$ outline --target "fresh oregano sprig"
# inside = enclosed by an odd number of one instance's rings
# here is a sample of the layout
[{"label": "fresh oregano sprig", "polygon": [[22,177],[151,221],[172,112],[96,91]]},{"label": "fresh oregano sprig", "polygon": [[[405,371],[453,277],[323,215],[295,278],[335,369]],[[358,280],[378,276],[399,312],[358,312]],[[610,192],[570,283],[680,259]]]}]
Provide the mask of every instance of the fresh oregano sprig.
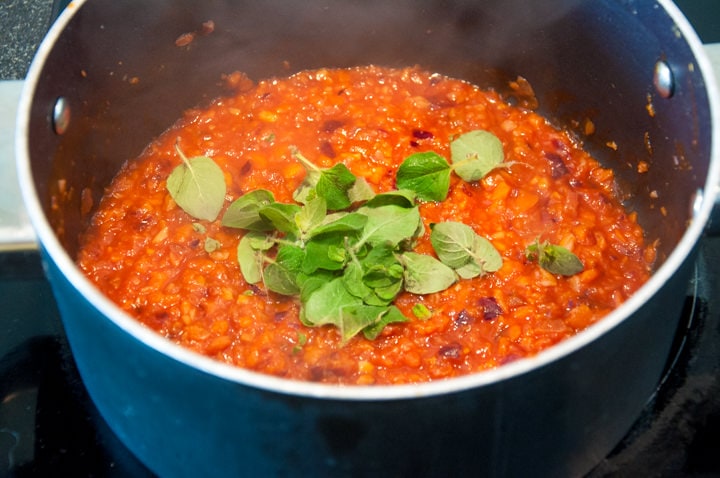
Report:
[{"label": "fresh oregano sprig", "polygon": [[[445,290],[460,279],[468,279],[496,271],[502,266],[502,257],[492,244],[467,225],[459,222],[443,222],[430,225],[430,240],[437,257],[413,252],[416,240],[426,232],[416,200],[441,201],[447,197],[451,172],[466,181],[477,181],[496,168],[506,166],[501,141],[488,131],[476,130],[462,135],[450,142],[452,164],[434,152],[417,153],[406,158],[398,169],[396,178],[397,190],[376,194],[364,178],[357,178],[341,162],[329,168],[320,168],[302,155],[297,148],[291,148],[291,155],[306,168],[306,177],[293,194],[296,203],[278,203],[270,191],[259,189],[246,193],[231,203],[221,220],[223,226],[245,230],[237,248],[237,257],[242,275],[248,284],[263,284],[266,289],[279,294],[297,296],[301,303],[300,320],[308,326],[334,325],[339,329],[343,342],[362,332],[367,339],[375,339],[387,324],[408,320],[393,303],[399,293],[429,294]],[[168,177],[167,189],[180,207],[196,219],[214,221],[222,208],[226,191],[223,173],[211,158],[200,156],[187,159],[176,144],[177,151],[183,162]],[[583,269],[576,256],[560,246],[537,242],[526,249],[527,258],[553,273],[571,275]],[[412,312],[417,318],[427,319],[433,312],[418,303]],[[216,241],[205,248],[209,251],[221,246]]]},{"label": "fresh oregano sprig", "polygon": [[401,189],[409,189],[415,191],[419,199],[430,201],[444,201],[449,192],[450,176],[453,171],[466,182],[478,181],[494,169],[503,166],[504,154],[501,141],[492,133],[482,130],[475,130],[463,134],[451,141],[450,146],[452,164],[438,154],[432,151],[416,153],[408,157],[401,165],[397,172],[397,186]]},{"label": "fresh oregano sprig", "polygon": [[[407,188],[376,194],[360,181],[343,165],[325,169],[315,165],[294,148],[290,153],[305,166],[307,176],[293,195],[300,204],[277,203],[268,191],[258,190],[242,196],[231,204],[222,220],[224,225],[248,230],[238,246],[238,259],[245,281],[255,284],[261,283],[271,292],[300,297],[302,322],[309,326],[334,325],[339,329],[343,342],[360,332],[369,338],[376,337],[386,324],[409,320],[392,304],[400,292],[427,294],[445,290],[460,278],[469,278],[497,270],[502,263],[501,257],[489,242],[463,223],[440,223],[432,226],[431,241],[438,257],[413,252],[416,239],[426,231],[416,201],[423,196],[424,186],[410,183]],[[362,187],[362,201],[354,196],[358,182]]]},{"label": "fresh oregano sprig", "polygon": [[579,273],[584,270],[584,266],[581,260],[569,250],[563,246],[552,244],[546,241],[542,242],[536,239],[536,242],[528,246],[525,251],[526,257],[530,262],[536,262],[544,269],[553,274],[571,276]]},{"label": "fresh oregano sprig", "polygon": [[166,187],[174,201],[187,213],[196,219],[214,221],[222,209],[225,200],[226,188],[224,175],[220,167],[210,158],[206,156],[199,156],[187,158],[176,141],[175,148],[182,161],[171,173],[166,182]]}]

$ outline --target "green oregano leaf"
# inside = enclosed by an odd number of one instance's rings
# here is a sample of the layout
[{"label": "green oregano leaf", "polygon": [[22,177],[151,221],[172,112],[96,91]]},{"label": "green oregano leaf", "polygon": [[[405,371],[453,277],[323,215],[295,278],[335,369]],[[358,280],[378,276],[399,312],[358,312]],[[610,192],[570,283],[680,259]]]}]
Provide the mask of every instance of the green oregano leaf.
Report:
[{"label": "green oregano leaf", "polygon": [[178,154],[182,160],[181,164],[174,168],[167,180],[166,187],[174,201],[188,214],[197,219],[212,221],[216,219],[225,201],[226,187],[223,171],[211,158],[204,156],[199,156],[187,158],[176,143],[175,147]]},{"label": "green oregano leaf", "polygon": [[409,292],[417,294],[428,294],[441,291],[446,289],[456,282],[457,276],[453,269],[433,257],[429,255],[410,252],[406,252],[402,254],[401,259],[405,267],[404,272],[404,283],[405,289]]},{"label": "green oregano leaf", "polygon": [[348,192],[355,182],[356,178],[343,163],[339,163],[322,172],[316,186],[317,195],[325,199],[329,210],[340,210],[348,208],[352,204]]},{"label": "green oregano leaf", "polygon": [[307,299],[303,305],[302,314],[304,323],[314,326],[329,324],[340,326],[342,318],[340,312],[344,308],[351,305],[359,305],[363,303],[361,299],[353,295],[345,288],[343,279],[341,277],[328,281],[314,291]]},{"label": "green oregano leaf", "polygon": [[551,273],[560,275],[571,276],[584,271],[584,265],[576,255],[564,247],[546,242],[541,243],[537,241],[526,248],[526,257],[532,262],[536,262],[544,269]]},{"label": "green oregano leaf", "polygon": [[397,296],[401,292],[403,288],[403,281],[399,279],[391,283],[386,286],[378,287],[374,288],[374,293],[380,303],[386,304],[390,304]]},{"label": "green oregano leaf", "polygon": [[422,303],[416,303],[412,308],[413,315],[420,320],[427,320],[432,317],[432,312],[427,306]]},{"label": "green oregano leaf", "polygon": [[407,189],[398,190],[381,193],[368,200],[365,204],[366,207],[377,207],[389,205],[394,205],[406,208],[411,208],[415,206],[415,199],[417,195],[414,191]]},{"label": "green oregano leaf", "polygon": [[341,319],[338,325],[340,330],[343,343],[345,343],[354,336],[365,329],[379,323],[388,311],[388,307],[363,304],[351,304],[341,308],[340,313]]},{"label": "green oregano leaf", "polygon": [[393,205],[370,208],[366,207],[359,208],[357,212],[366,215],[368,218],[363,230],[359,243],[362,244],[366,242],[373,246],[382,243],[389,243],[394,246],[405,240],[413,237],[422,221],[417,206],[409,208]]},{"label": "green oregano leaf", "polygon": [[434,249],[441,261],[456,271],[463,278],[470,278],[498,270],[502,265],[502,258],[499,253],[488,240],[476,234],[470,226],[459,222],[441,222],[433,225],[430,238]]},{"label": "green oregano leaf", "polygon": [[351,188],[348,189],[347,194],[349,200],[352,203],[367,201],[375,196],[375,192],[364,177],[358,177],[354,183]]},{"label": "green oregano leaf", "polygon": [[217,240],[213,238],[209,237],[206,237],[204,243],[204,249],[207,253],[211,253],[216,251],[220,249],[221,247],[221,243]]},{"label": "green oregano leaf", "polygon": [[301,212],[301,207],[295,204],[287,204],[275,202],[261,207],[258,212],[259,216],[273,226],[276,230],[299,238],[300,232],[296,219],[296,215]]},{"label": "green oregano leaf", "polygon": [[362,330],[366,339],[371,340],[375,340],[386,326],[391,323],[400,323],[405,322],[409,319],[395,306],[389,306],[378,316],[372,324],[365,326]]},{"label": "green oregano leaf", "polygon": [[360,262],[349,262],[344,270],[342,278],[344,286],[349,293],[356,297],[365,301],[373,295],[373,290],[364,283],[363,278],[364,272]]},{"label": "green oregano leaf", "polygon": [[[370,248],[362,258],[348,265],[348,269],[359,265],[359,272],[351,271],[357,276],[353,277],[348,274],[344,276],[346,288],[354,295],[362,298],[365,303],[369,305],[387,306],[391,303],[403,288],[403,279],[404,269],[395,252],[395,247],[389,241]],[[350,284],[350,278],[357,281],[358,277],[361,284],[355,285]]]},{"label": "green oregano leaf", "polygon": [[330,271],[319,269],[309,275],[301,272],[297,277],[297,281],[301,288],[300,297],[301,304],[304,305],[315,292],[329,282],[335,279],[337,275],[335,271]]},{"label": "green oregano leaf", "polygon": [[249,232],[242,237],[237,248],[237,257],[241,272],[245,281],[250,284],[257,284],[263,280],[262,270],[264,259],[263,249],[255,246],[256,244],[265,242],[266,236],[257,232]]},{"label": "green oregano leaf", "polygon": [[305,245],[306,252],[302,266],[302,271],[306,274],[312,274],[319,269],[334,271],[342,270],[345,266],[347,258],[347,252],[344,246],[344,235],[338,234],[327,234],[310,239]]},{"label": "green oregano leaf", "polygon": [[451,168],[446,159],[433,151],[412,154],[405,159],[398,169],[396,176],[396,182],[398,189],[407,189],[415,192],[418,198],[427,201],[443,201],[448,195]]},{"label": "green oregano leaf", "polygon": [[295,354],[299,353],[302,349],[303,346],[307,344],[307,339],[308,341],[307,335],[301,332],[297,332],[297,339],[295,344],[292,349],[292,353]]},{"label": "green oregano leaf", "polygon": [[343,213],[329,214],[315,227],[310,230],[307,234],[310,238],[331,233],[338,233],[348,235],[352,235],[362,230],[367,223],[368,217],[359,213]]},{"label": "green oregano leaf", "polygon": [[368,339],[374,339],[388,323],[406,321],[407,319],[395,306],[377,305],[369,305],[347,291],[341,278],[337,278],[320,287],[307,301],[301,313],[303,323],[312,326],[331,324],[337,327],[340,331],[342,342],[345,343],[362,330]]},{"label": "green oregano leaf", "polygon": [[489,172],[501,165],[504,160],[504,154],[502,142],[493,134],[484,130],[475,130],[463,134],[452,141],[450,145],[453,171],[465,181],[470,182],[479,180],[486,176]]},{"label": "green oregano leaf", "polygon": [[277,257],[265,267],[263,274],[265,286],[272,291],[284,295],[296,295],[300,293],[301,289],[298,283],[298,275],[301,271],[302,263],[305,257],[305,252],[302,248],[291,245],[283,245],[278,248]]},{"label": "green oregano leaf", "polygon": [[[297,149],[293,148],[290,153],[301,162],[306,169],[307,174],[302,184],[294,193],[293,197],[297,202],[305,203],[317,195],[325,199],[328,210],[342,210],[351,206],[352,202],[349,195],[349,191],[356,182],[356,178],[343,163],[336,164],[330,168],[319,168],[301,154]],[[353,194],[360,194],[357,190]]]},{"label": "green oregano leaf", "polygon": [[300,236],[303,237],[307,236],[312,229],[319,225],[325,220],[327,213],[326,201],[321,197],[316,197],[306,203],[295,216],[295,222],[300,232]]},{"label": "green oregano leaf", "polygon": [[254,231],[269,231],[273,229],[273,225],[259,215],[259,210],[265,206],[275,202],[273,194],[269,191],[263,189],[259,189],[247,193],[232,202],[224,214],[222,220],[222,225],[228,227],[239,228]]}]

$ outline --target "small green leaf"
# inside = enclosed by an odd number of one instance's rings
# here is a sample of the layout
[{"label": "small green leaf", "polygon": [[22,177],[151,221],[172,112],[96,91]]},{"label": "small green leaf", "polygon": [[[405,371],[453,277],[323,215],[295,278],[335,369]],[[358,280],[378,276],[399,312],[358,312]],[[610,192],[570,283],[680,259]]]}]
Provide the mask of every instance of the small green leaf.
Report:
[{"label": "small green leaf", "polygon": [[485,272],[483,266],[474,261],[471,261],[455,269],[455,271],[461,279],[471,279],[483,275]]},{"label": "small green leaf", "polygon": [[325,199],[329,210],[342,210],[348,208],[352,204],[348,192],[355,182],[356,178],[343,163],[338,163],[331,168],[323,171],[319,179],[316,187],[317,195]]},{"label": "small green leaf", "polygon": [[363,229],[368,221],[368,216],[358,213],[343,213],[328,214],[320,224],[309,231],[308,236],[311,238],[326,234],[330,234],[343,233],[349,235],[353,235]]},{"label": "small green leaf", "polygon": [[366,259],[364,259],[362,263],[363,267],[363,281],[371,288],[386,286],[396,281],[398,279],[391,275],[390,267],[395,265],[392,255],[390,261],[378,262],[376,263]]},{"label": "small green leaf", "polygon": [[426,306],[422,303],[416,303],[412,308],[413,315],[420,320],[427,320],[432,317],[432,311]]},{"label": "small green leaf", "polygon": [[269,290],[282,295],[292,296],[300,293],[300,289],[289,270],[277,263],[272,263],[265,267],[263,277],[265,286]]},{"label": "small green leaf", "polygon": [[394,205],[405,208],[411,208],[415,206],[416,193],[414,191],[407,189],[402,190],[398,190],[381,193],[366,202],[365,207],[379,207],[389,205]]},{"label": "small green leaf", "polygon": [[243,277],[248,284],[255,284],[262,281],[262,268],[264,260],[264,254],[261,250],[253,246],[253,241],[261,241],[265,239],[266,235],[256,232],[250,232],[243,236],[238,245],[237,250],[237,257]]},{"label": "small green leaf", "polygon": [[360,303],[356,301],[351,301],[347,303],[341,303],[337,302],[334,304],[337,308],[334,312],[335,320],[326,323],[331,323],[337,327],[340,331],[342,342],[346,343],[353,337],[362,331],[366,337],[371,340],[376,338],[387,324],[395,322],[404,322],[408,319],[394,306],[377,306]]},{"label": "small green leaf", "polygon": [[304,304],[314,292],[329,282],[335,279],[338,275],[334,272],[320,269],[309,275],[301,273],[296,277],[297,282],[301,289],[300,296],[300,301]]},{"label": "small green leaf", "polygon": [[451,158],[453,171],[464,180],[468,182],[476,181],[485,177],[488,173],[502,164],[504,160],[504,154],[502,142],[492,133],[482,130],[476,130],[463,134],[451,142]]},{"label": "small green leaf", "polygon": [[388,313],[388,307],[384,306],[376,306],[364,304],[352,304],[344,307],[340,310],[341,316],[339,327],[343,343],[347,343],[350,339],[365,329],[381,322],[382,318]]},{"label": "small green leaf", "polygon": [[365,270],[363,277],[363,282],[369,287],[373,289],[388,287],[401,281],[402,275],[402,267],[397,264],[391,263],[393,264],[374,264]]},{"label": "small green leaf", "polygon": [[221,243],[215,239],[210,237],[206,237],[204,243],[204,250],[208,253],[212,253],[221,248]]},{"label": "small green leaf", "polygon": [[311,230],[323,222],[326,217],[327,211],[326,203],[324,199],[320,197],[316,197],[305,204],[295,216],[295,222],[302,236],[304,236]]},{"label": "small green leaf", "polygon": [[352,186],[347,192],[348,198],[352,203],[367,201],[375,196],[375,192],[364,177],[358,177]]},{"label": "small green leaf", "polygon": [[398,189],[406,189],[414,191],[420,199],[428,201],[441,201],[446,198],[449,190],[449,184],[451,169],[447,161],[441,156],[434,152],[426,152],[416,153],[407,157],[400,166],[396,175],[396,181]]},{"label": "small green leaf", "polygon": [[476,234],[470,226],[457,222],[441,222],[433,225],[430,238],[437,255],[442,262],[455,270],[462,278],[469,278],[498,270],[502,265],[502,258],[498,252],[488,240]]},{"label": "small green leaf", "polygon": [[391,323],[398,323],[405,322],[409,319],[395,306],[386,307],[386,311],[380,315],[379,320],[377,320],[372,324],[367,326],[363,329],[363,333],[366,339],[371,340],[376,339],[385,327],[387,325]]},{"label": "small green leaf", "polygon": [[300,185],[293,193],[293,199],[299,203],[304,204],[316,197],[317,195],[315,187],[320,175],[320,171],[307,171],[304,180]]},{"label": "small green leaf", "polygon": [[222,219],[222,225],[228,227],[239,228],[254,231],[269,231],[273,229],[273,225],[259,215],[259,211],[262,207],[275,202],[273,194],[269,191],[260,189],[252,191],[241,196],[230,204]]},{"label": "small green leaf", "polygon": [[[395,279],[402,277],[402,271],[398,271],[396,266],[400,266],[401,270],[402,266],[396,256],[394,246],[391,242],[381,242],[369,250],[367,254],[360,260],[365,275],[368,275],[368,271],[373,270],[373,268],[384,271],[388,271],[393,270],[391,277]],[[386,283],[377,285],[388,285]]]},{"label": "small green leaf", "polygon": [[305,203],[316,196],[325,198],[328,210],[340,210],[348,208],[352,203],[349,195],[349,191],[356,181],[355,177],[344,164],[339,163],[327,169],[319,168],[301,154],[297,149],[293,147],[291,151],[294,157],[306,167],[306,177],[298,189],[294,192],[293,197],[298,202]]},{"label": "small green leaf", "polygon": [[344,243],[344,235],[340,234],[327,234],[310,239],[305,245],[306,252],[302,266],[302,271],[306,274],[313,274],[317,269],[321,269],[333,271],[340,270],[344,267],[347,259],[347,253]]},{"label": "small green leaf", "polygon": [[275,202],[261,207],[258,212],[261,218],[271,224],[274,228],[283,233],[298,237],[300,232],[296,220],[296,216],[301,210],[300,206],[293,204],[287,204]]},{"label": "small green leaf", "polygon": [[401,292],[403,288],[403,281],[398,279],[394,282],[386,286],[382,287],[376,287],[373,292],[380,302],[390,304],[397,296]]},{"label": "small green leaf", "polygon": [[298,332],[297,336],[297,340],[295,345],[292,349],[292,353],[294,354],[299,353],[302,349],[303,346],[306,345],[308,338],[307,340],[307,335],[301,332]]},{"label": "small green leaf", "polygon": [[166,182],[166,187],[173,199],[186,213],[195,218],[203,220],[214,221],[217,217],[225,201],[226,187],[223,171],[211,158],[204,156],[193,157],[188,160],[176,144],[176,149],[183,162],[172,171]]},{"label": "small green leaf", "polygon": [[250,246],[255,250],[260,251],[268,251],[277,244],[274,237],[257,231],[249,231],[244,237],[248,238]]},{"label": "small green leaf", "polygon": [[342,278],[344,286],[350,294],[364,301],[373,295],[373,290],[363,282],[363,278],[364,272],[362,266],[356,262],[349,262],[344,270]]},{"label": "small green leaf", "polygon": [[416,294],[428,294],[441,291],[446,289],[456,282],[457,276],[453,269],[431,256],[412,252],[406,252],[400,257],[405,267],[404,275],[405,289],[409,292]]},{"label": "small green leaf", "polygon": [[345,287],[342,278],[337,278],[326,282],[321,286],[312,292],[305,301],[302,308],[303,321],[314,326],[330,324],[340,326],[341,318],[340,311],[345,307],[352,305],[358,305],[362,304],[362,300],[351,294]]},{"label": "small green leaf", "polygon": [[263,273],[264,282],[268,290],[285,295],[295,295],[299,294],[301,290],[297,280],[297,276],[300,271],[305,254],[304,250],[299,247],[291,245],[284,245],[279,247],[275,260],[266,266]]},{"label": "small green leaf", "polygon": [[[393,246],[389,243],[383,243],[369,249],[368,253],[359,261],[361,268],[361,283],[369,292],[364,291],[357,286],[359,292],[354,294],[362,297],[365,303],[371,305],[388,305],[402,289],[404,268],[396,256]],[[353,290],[352,286],[346,285],[348,289]]]},{"label": "small green leaf", "polygon": [[368,219],[361,235],[360,244],[367,242],[372,245],[375,245],[387,242],[395,246],[401,242],[409,239],[413,237],[422,223],[419,211],[417,207],[407,208],[394,205],[387,205],[373,208],[367,207],[362,207],[356,212],[366,215]]},{"label": "small green leaf", "polygon": [[567,276],[571,276],[584,271],[584,266],[578,257],[566,248],[558,245],[551,244],[547,242],[542,243],[536,242],[526,248],[526,257],[531,261],[536,261],[544,269],[551,273]]}]

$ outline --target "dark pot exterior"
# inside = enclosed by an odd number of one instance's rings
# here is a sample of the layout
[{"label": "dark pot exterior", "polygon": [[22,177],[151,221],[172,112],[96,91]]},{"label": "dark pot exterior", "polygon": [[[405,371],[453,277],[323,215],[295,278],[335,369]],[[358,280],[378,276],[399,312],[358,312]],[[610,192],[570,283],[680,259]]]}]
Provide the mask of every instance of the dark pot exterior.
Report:
[{"label": "dark pot exterior", "polygon": [[[647,1],[445,2],[293,2],[115,2],[101,0],[71,5],[50,34],[31,69],[18,121],[20,179],[76,363],[89,393],[111,428],[148,467],[162,476],[579,476],[589,471],[621,439],[655,389],[667,361],[693,267],[695,245],[710,215],[718,173],[713,148],[712,99],[717,100],[697,38],[672,4]],[[334,387],[285,381],[234,369],[184,351],[139,326],[102,296],[73,265],[78,236],[89,216],[79,203],[79,192],[87,188],[97,199],[122,162],[133,157],[187,108],[221,94],[219,75],[240,69],[256,79],[308,68],[364,64],[419,65],[501,90],[520,74],[532,83],[542,112],[558,123],[582,131],[583,120],[591,119],[597,132],[581,139],[615,171],[651,240],[660,239],[658,269],[647,286],[601,323],[543,354],[494,371],[442,382],[398,387]],[[64,97],[71,113],[68,131],[59,131],[50,111],[58,97]],[[182,47],[173,41],[183,33],[197,31],[206,20],[214,20],[215,30]],[[657,63],[668,65],[674,75],[671,90],[652,82]],[[59,177],[75,192],[50,205]],[[650,162],[650,171],[640,176],[634,167],[639,158]]]},{"label": "dark pot exterior", "polygon": [[288,394],[255,388],[202,371],[175,360],[136,339],[100,313],[51,261],[48,272],[60,305],[67,334],[83,381],[104,418],[125,444],[146,464],[161,476],[523,476],[581,476],[600,461],[624,435],[653,391],[665,365],[682,303],[677,294],[685,289],[692,268],[690,260],[637,314],[590,344],[539,369],[487,385],[438,395],[384,400],[329,399]]}]

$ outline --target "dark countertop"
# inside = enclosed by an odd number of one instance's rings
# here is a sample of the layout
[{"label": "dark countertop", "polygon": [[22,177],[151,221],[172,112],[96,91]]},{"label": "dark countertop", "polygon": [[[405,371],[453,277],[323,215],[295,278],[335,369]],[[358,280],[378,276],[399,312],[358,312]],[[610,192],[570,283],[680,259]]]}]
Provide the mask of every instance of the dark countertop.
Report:
[{"label": "dark countertop", "polygon": [[24,78],[34,54],[51,22],[53,7],[53,3],[46,0],[8,0],[0,4],[0,52],[0,80],[18,80]]}]

